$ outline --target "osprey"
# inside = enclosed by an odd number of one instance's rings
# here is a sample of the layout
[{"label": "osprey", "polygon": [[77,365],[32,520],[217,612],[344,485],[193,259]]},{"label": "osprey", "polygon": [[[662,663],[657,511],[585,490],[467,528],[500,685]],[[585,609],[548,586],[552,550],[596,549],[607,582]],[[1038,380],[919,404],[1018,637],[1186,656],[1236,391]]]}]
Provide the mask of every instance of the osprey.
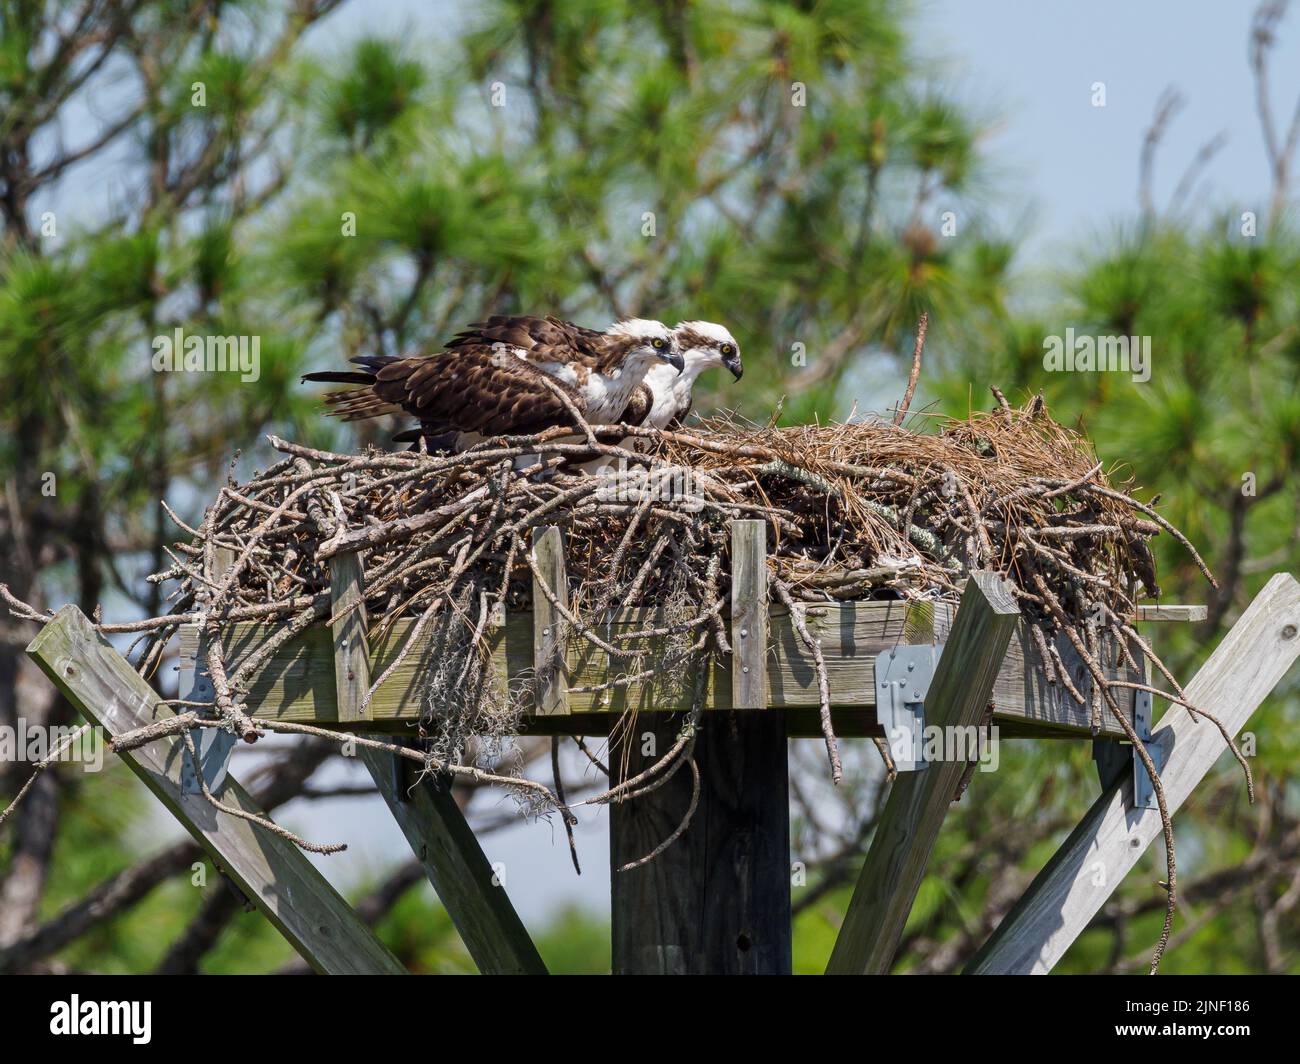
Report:
[{"label": "osprey", "polygon": [[703,371],[713,367],[726,367],[738,381],[744,373],[738,343],[725,327],[711,322],[689,321],[679,323],[674,331],[675,340],[682,353],[684,366],[680,373],[669,372],[665,366],[653,366],[632,397],[619,421],[631,425],[641,425],[662,429],[682,422],[691,409],[693,384]]},{"label": "osprey", "polygon": [[660,321],[623,319],[603,333],[554,318],[495,315],[460,332],[441,351],[413,356],[368,355],[352,359],[361,371],[308,373],[303,381],[354,384],[360,387],[325,394],[331,413],[350,421],[404,411],[420,420],[420,430],[394,437],[399,440],[457,432],[462,443],[468,437],[533,434],[558,424],[573,424],[573,418],[560,392],[589,423],[603,424],[616,421],[652,366],[661,365],[678,374],[684,365],[672,331]]}]

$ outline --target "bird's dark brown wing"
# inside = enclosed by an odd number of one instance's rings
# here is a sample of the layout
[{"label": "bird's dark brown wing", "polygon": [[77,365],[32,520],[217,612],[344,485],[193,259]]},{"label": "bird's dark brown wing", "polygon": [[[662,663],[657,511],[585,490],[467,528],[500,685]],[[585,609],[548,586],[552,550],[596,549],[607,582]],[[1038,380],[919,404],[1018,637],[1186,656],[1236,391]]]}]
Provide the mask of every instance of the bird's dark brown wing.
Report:
[{"label": "bird's dark brown wing", "polygon": [[523,350],[531,362],[555,362],[589,361],[601,355],[606,334],[551,317],[494,315],[483,321],[472,323],[458,334],[446,345],[448,349],[460,349],[477,345],[506,344]]},{"label": "bird's dark brown wing", "polygon": [[618,421],[624,424],[638,426],[644,424],[650,413],[653,403],[653,395],[647,384],[641,383],[634,392]]},{"label": "bird's dark brown wing", "polygon": [[676,431],[685,427],[685,420],[692,410],[693,404],[693,395],[688,395],[684,402],[678,406],[667,426],[669,430]]},{"label": "bird's dark brown wing", "polygon": [[[373,398],[359,400],[366,412],[371,403],[389,410],[399,408],[418,418],[428,431],[478,432],[484,435],[530,434],[558,424],[571,424],[573,419],[554,389],[559,388],[581,412],[584,404],[579,392],[514,355],[482,344],[471,344],[429,355],[388,360],[376,370],[374,384],[364,390]],[[357,402],[326,397],[345,416],[374,416],[367,412],[350,415]]]}]

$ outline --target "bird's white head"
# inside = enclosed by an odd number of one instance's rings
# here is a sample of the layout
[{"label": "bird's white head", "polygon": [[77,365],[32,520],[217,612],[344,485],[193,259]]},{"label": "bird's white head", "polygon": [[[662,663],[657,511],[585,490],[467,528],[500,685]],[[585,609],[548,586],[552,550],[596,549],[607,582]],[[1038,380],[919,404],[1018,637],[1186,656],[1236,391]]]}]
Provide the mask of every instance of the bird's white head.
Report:
[{"label": "bird's white head", "polygon": [[623,337],[632,342],[627,353],[628,363],[632,365],[648,366],[657,361],[665,362],[680,373],[684,366],[682,355],[673,330],[660,321],[636,318],[629,318],[615,323],[608,329],[609,334]]},{"label": "bird's white head", "polygon": [[673,334],[684,358],[686,368],[697,375],[703,369],[716,366],[728,369],[738,381],[742,377],[743,369],[738,342],[723,325],[704,321],[684,321],[677,324]]}]

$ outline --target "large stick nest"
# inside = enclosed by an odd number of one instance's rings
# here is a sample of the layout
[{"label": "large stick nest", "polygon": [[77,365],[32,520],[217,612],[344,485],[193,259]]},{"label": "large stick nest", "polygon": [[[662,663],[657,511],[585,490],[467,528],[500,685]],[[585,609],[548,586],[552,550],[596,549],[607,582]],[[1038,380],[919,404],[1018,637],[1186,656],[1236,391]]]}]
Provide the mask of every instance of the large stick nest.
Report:
[{"label": "large stick nest", "polygon": [[[367,600],[373,624],[421,612],[465,582],[504,595],[510,608],[527,608],[532,578],[526,549],[532,529],[550,524],[564,528],[575,603],[660,604],[679,582],[684,565],[691,580],[710,578],[719,597],[727,590],[726,520],[737,516],[769,520],[771,574],[801,601],[876,597],[953,597],[966,571],[984,567],[1003,573],[1043,619],[1053,615],[1033,579],[1041,575],[1069,617],[1082,624],[1096,610],[1128,622],[1140,597],[1160,595],[1148,540],[1164,530],[1186,543],[1154,510],[1130,497],[1131,483],[1112,484],[1085,440],[1033,408],[938,421],[937,431],[923,433],[880,422],[773,429],[716,421],[682,433],[638,432],[638,449],[580,443],[558,433],[489,442],[461,455],[373,452],[358,456],[320,452],[272,439],[290,457],[244,484],[224,489],[203,527],[177,546],[176,565],[160,578],[179,579],[177,599],[250,618],[297,614],[306,598],[328,591],[328,558],[347,550],[366,550]],[[227,547],[238,558],[234,578],[222,578],[219,604],[198,575],[205,546]],[[604,477],[574,467],[594,456],[604,461]],[[536,454],[543,463],[515,468]]]},{"label": "large stick nest", "polygon": [[[369,623],[381,633],[402,615],[418,619],[409,643],[433,624],[449,650],[430,681],[431,716],[457,721],[442,753],[455,760],[470,734],[508,735],[528,699],[490,690],[482,667],[484,634],[504,609],[526,609],[540,573],[530,547],[536,529],[554,524],[565,531],[569,582],[565,623],[608,655],[618,674],[605,687],[629,685],[650,671],[643,655],[656,635],[659,674],[677,676],[674,658],[730,651],[721,617],[729,596],[729,521],[759,517],[769,524],[771,596],[794,611],[797,629],[819,658],[802,620],[809,603],[854,598],[956,598],[965,573],[978,567],[1002,573],[1020,598],[1048,672],[1082,702],[1054,648],[1062,631],[1090,662],[1096,659],[1099,630],[1128,639],[1140,596],[1159,594],[1149,540],[1164,531],[1178,538],[1210,577],[1191,545],[1151,507],[1132,498],[1130,483],[1112,485],[1085,439],[1054,422],[1037,401],[1026,408],[937,421],[926,433],[879,421],[779,429],[716,420],[690,432],[623,431],[612,426],[488,441],[464,453],[387,452],[335,455],[271,438],[286,458],[242,485],[231,482],[172,554],[174,566],[150,579],[176,582],[173,613],[147,622],[140,667],[150,670],[176,627],[200,615],[219,646],[219,622],[255,619],[282,625],[275,639],[216,683],[223,711],[247,736],[253,727],[238,706],[249,680],[275,647],[330,616],[329,561],[347,551],[364,554]],[[596,629],[614,606],[655,608],[652,627],[602,638]],[[1101,689],[1091,695],[1094,726],[1104,710]],[[229,569],[217,565],[218,551],[234,559]],[[840,771],[823,706],[833,766]]]}]

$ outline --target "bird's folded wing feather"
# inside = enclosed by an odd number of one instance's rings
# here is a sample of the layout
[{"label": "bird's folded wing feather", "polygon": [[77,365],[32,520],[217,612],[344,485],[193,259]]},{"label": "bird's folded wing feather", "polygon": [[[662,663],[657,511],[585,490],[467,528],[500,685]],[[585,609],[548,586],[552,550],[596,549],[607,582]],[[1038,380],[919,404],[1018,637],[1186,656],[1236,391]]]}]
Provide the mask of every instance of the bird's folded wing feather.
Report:
[{"label": "bird's folded wing feather", "polygon": [[574,420],[556,390],[562,391],[580,412],[584,402],[577,390],[510,353],[480,343],[459,345],[453,349],[425,356],[395,359],[379,367],[371,393],[385,404],[402,409],[415,416],[431,431],[477,432],[484,435],[531,434],[557,424],[569,424]]},{"label": "bird's folded wing feather", "polygon": [[458,334],[446,345],[448,349],[462,349],[474,346],[503,344],[523,351],[528,360],[535,363],[589,361],[599,356],[606,338],[605,334],[552,317],[493,315],[485,320],[473,323]]},{"label": "bird's folded wing feather", "polygon": [[626,407],[618,421],[624,424],[638,426],[645,424],[653,405],[653,393],[648,385],[641,383],[633,393]]}]

